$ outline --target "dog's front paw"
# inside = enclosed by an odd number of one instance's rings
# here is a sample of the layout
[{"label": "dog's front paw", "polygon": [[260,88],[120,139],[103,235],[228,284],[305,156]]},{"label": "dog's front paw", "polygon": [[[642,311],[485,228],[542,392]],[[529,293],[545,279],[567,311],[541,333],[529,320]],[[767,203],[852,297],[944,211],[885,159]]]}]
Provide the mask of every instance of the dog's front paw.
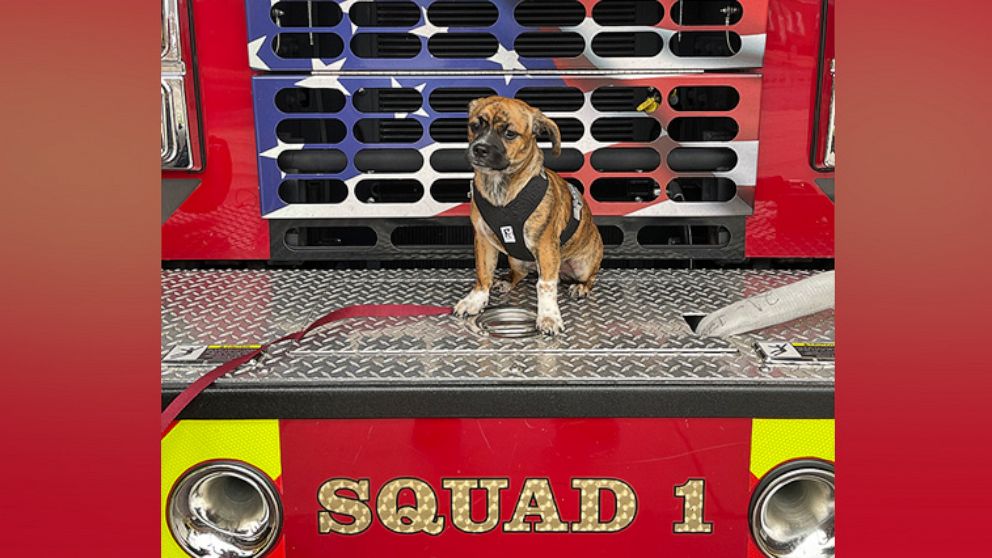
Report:
[{"label": "dog's front paw", "polygon": [[577,284],[570,285],[568,290],[570,298],[576,299],[580,299],[584,298],[590,294],[592,288],[583,283],[575,283]]},{"label": "dog's front paw", "polygon": [[537,329],[541,332],[547,335],[553,336],[564,331],[564,324],[560,314],[547,314],[545,315],[539,315],[536,322]]},{"label": "dog's front paw", "polygon": [[511,282],[504,280],[498,280],[493,282],[491,289],[491,292],[499,295],[504,294],[509,292],[514,288]]},{"label": "dog's front paw", "polygon": [[474,290],[457,303],[454,309],[454,314],[459,317],[463,317],[469,315],[475,315],[481,312],[488,302],[489,297],[489,293],[485,291],[478,291]]}]

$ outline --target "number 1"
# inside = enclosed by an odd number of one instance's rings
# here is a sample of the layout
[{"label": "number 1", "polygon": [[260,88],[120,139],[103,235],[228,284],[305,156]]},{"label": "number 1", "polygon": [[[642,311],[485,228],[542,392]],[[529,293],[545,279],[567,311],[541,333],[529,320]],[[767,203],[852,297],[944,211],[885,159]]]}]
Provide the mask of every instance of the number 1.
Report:
[{"label": "number 1", "polygon": [[705,481],[701,479],[690,479],[685,483],[674,488],[675,496],[684,499],[683,518],[681,522],[674,523],[674,533],[712,533],[713,524],[703,520],[704,504]]}]

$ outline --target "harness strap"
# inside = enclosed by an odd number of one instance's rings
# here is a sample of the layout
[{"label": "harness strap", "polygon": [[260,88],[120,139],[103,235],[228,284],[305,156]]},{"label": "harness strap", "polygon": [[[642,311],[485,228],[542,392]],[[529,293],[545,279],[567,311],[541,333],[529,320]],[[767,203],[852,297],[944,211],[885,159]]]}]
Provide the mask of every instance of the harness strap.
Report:
[{"label": "harness strap", "polygon": [[[544,172],[530,179],[517,196],[504,206],[496,206],[479,193],[473,180],[472,185],[472,198],[482,217],[508,254],[513,258],[524,261],[535,261],[535,257],[527,247],[524,241],[524,224],[544,199],[549,183]],[[563,246],[574,234],[580,222],[582,203],[582,196],[573,185],[568,184],[572,199],[572,208],[568,223],[560,236],[560,242]]]}]

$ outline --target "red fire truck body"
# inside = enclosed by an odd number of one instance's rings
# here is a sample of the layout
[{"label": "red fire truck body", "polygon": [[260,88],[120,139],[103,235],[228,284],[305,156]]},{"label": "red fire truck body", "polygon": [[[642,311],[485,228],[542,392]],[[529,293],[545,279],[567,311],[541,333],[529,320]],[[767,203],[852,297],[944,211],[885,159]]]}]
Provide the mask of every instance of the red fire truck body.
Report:
[{"label": "red fire truck body", "polygon": [[[498,556],[522,552],[593,557],[615,552],[654,556],[833,556],[833,311],[725,339],[694,334],[700,316],[831,268],[834,251],[833,0],[678,1],[392,0],[163,0],[163,207],[162,220],[163,407],[210,369],[309,325],[330,310],[353,305],[392,304],[451,306],[472,287],[471,236],[464,233],[468,204],[458,162],[445,171],[437,152],[459,150],[457,110],[443,108],[441,91],[490,89],[544,102],[568,134],[578,162],[560,174],[582,188],[607,242],[606,268],[591,300],[560,302],[568,330],[559,338],[505,335],[499,325],[534,302],[533,285],[494,301],[495,311],[465,321],[449,316],[359,318],[337,321],[272,347],[205,390],[162,434],[162,555],[308,557],[329,555]],[[649,18],[658,17],[659,68],[626,60],[606,69],[584,66],[591,50],[575,60],[512,58],[530,48],[565,48],[573,33],[608,48],[644,48],[642,26],[618,25],[624,17]],[[420,170],[361,171],[358,152],[377,142],[389,150],[384,169],[412,151],[376,138],[395,129],[367,127],[382,118],[420,122],[413,149],[424,153]],[[458,17],[490,18],[497,54],[479,61],[434,59]],[[670,153],[684,147],[732,151],[737,167],[679,171]],[[648,170],[593,164],[596,151],[619,149],[658,151],[660,162]],[[283,154],[297,148],[312,155],[343,152],[342,170],[313,172],[289,165]],[[735,89],[736,99],[701,108],[686,109],[686,93],[710,86]],[[672,57],[676,49],[724,49],[732,56],[759,54],[747,65]],[[426,49],[406,60],[360,56],[364,49],[406,48],[419,40]],[[383,109],[387,90],[417,91],[422,108]],[[610,128],[596,123],[654,116],[659,128]],[[388,31],[388,42],[360,40],[363,27]],[[570,113],[562,106],[574,90],[586,103]],[[535,24],[540,18],[565,22],[575,4],[581,23]],[[632,90],[632,103],[602,94]],[[628,44],[609,25],[641,37]],[[705,127],[730,117],[733,131]],[[468,47],[483,49],[487,40],[480,31]],[[655,93],[659,106],[633,111]],[[540,35],[562,31],[549,47]]]}]

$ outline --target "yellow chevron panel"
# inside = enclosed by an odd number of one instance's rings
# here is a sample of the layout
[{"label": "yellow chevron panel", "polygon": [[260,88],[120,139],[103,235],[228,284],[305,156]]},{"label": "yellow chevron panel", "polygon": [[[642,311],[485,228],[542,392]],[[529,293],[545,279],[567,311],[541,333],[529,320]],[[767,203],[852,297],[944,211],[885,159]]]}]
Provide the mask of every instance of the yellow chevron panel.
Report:
[{"label": "yellow chevron panel", "polygon": [[281,476],[281,459],[278,420],[186,420],[177,423],[162,441],[162,497],[161,502],[162,534],[162,556],[168,558],[188,558],[173,539],[165,519],[165,509],[169,493],[173,485],[185,471],[203,461],[216,460],[239,460],[253,465],[274,480]]},{"label": "yellow chevron panel", "polygon": [[817,458],[833,462],[835,454],[834,447],[834,419],[754,419],[752,423],[752,433],[750,471],[755,477],[760,478],[773,468],[785,461],[807,457]]}]

